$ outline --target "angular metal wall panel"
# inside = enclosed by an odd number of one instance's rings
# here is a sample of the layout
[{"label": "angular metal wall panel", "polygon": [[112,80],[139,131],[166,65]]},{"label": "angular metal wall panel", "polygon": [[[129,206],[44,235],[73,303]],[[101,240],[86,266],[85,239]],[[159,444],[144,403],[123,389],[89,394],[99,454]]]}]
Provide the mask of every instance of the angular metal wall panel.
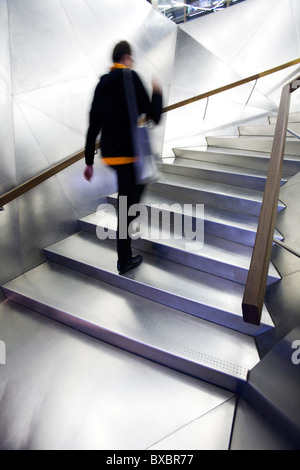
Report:
[{"label": "angular metal wall panel", "polygon": [[0,46],[0,62],[1,66],[0,71],[0,84],[2,80],[6,87],[10,92],[11,88],[10,64],[9,41],[8,15],[7,0],[0,0],[0,33],[1,37]]},{"label": "angular metal wall panel", "polygon": [[[111,4],[110,9],[107,1],[98,2],[102,13],[97,17],[94,12],[92,7],[95,2],[86,2],[82,0],[62,0],[61,3],[67,17],[75,32],[82,49],[89,63],[95,74],[100,75],[106,72],[111,63],[111,50],[113,46],[113,41],[111,36],[105,25],[104,15],[107,8],[111,10]],[[87,75],[86,70],[82,70],[83,74]]]},{"label": "angular metal wall panel", "polygon": [[15,152],[16,184],[20,184],[31,178],[33,175],[45,170],[49,167],[49,164],[43,153],[39,144],[32,132],[20,108],[17,103],[14,103],[13,112],[13,116],[15,148]]},{"label": "angular metal wall panel", "polygon": [[[171,94],[169,102],[186,99],[263,71],[299,57],[300,48],[298,27],[300,15],[299,7],[293,0],[288,0],[283,7],[282,2],[252,0],[187,23],[179,27]],[[280,98],[281,88],[290,78],[300,73],[300,67],[297,66],[284,71],[237,88],[205,100],[203,100],[167,116],[166,137],[163,155],[167,157],[173,155],[172,146],[205,145],[205,135],[216,133],[235,133],[234,124],[240,122],[247,122],[257,116],[266,117],[277,112]],[[296,109],[300,99],[294,98],[291,110]],[[177,122],[183,123],[181,129]]]},{"label": "angular metal wall panel", "polygon": [[14,143],[13,139],[14,135],[13,120],[13,101],[11,96],[7,93],[5,89],[2,88],[0,83],[0,159],[1,163],[0,182],[0,190],[1,194],[9,189],[16,184],[16,172],[14,158]]},{"label": "angular metal wall panel", "polygon": [[46,260],[41,248],[57,239],[64,238],[66,233],[73,233],[78,229],[76,221],[76,213],[71,204],[66,198],[62,189],[54,177],[27,193],[19,199],[20,238],[21,242],[22,262],[22,270],[26,271]]},{"label": "angular metal wall panel", "polygon": [[82,136],[85,136],[88,124],[89,111],[95,88],[98,81],[98,76],[92,76],[83,78],[56,85],[50,86],[46,88],[37,89],[17,96],[17,100],[20,106],[27,105],[51,119],[56,121],[66,127]]},{"label": "angular metal wall panel", "polygon": [[22,267],[22,256],[20,248],[19,218],[18,209],[18,204],[15,200],[6,210],[0,213],[0,234],[1,232],[0,245],[1,252],[0,261],[0,283],[3,284],[6,280],[14,277],[23,272]]},{"label": "angular metal wall panel", "polygon": [[[100,0],[0,0],[0,57],[2,66],[0,73],[1,126],[0,131],[1,163],[3,170],[0,179],[1,189],[5,190],[41,171],[83,147],[88,124],[88,115],[95,86],[100,75],[110,68],[112,46],[120,39],[128,39],[133,45],[136,69],[141,75],[149,91],[152,79],[156,76],[163,85],[165,105],[240,78],[261,63],[266,64],[277,59],[273,38],[266,34],[278,23],[281,13],[279,2],[253,0],[186,24],[180,28],[152,8],[149,3],[138,0]],[[167,152],[171,151],[173,144],[203,143],[204,135],[211,131],[218,132],[232,120],[249,119],[254,115],[265,115],[276,110],[278,82],[261,81],[259,87],[251,84],[218,97],[210,98],[164,116],[154,133],[157,151],[161,153],[164,131]],[[55,183],[60,189],[60,211],[70,213],[69,206],[73,207],[73,214],[80,213],[84,208],[97,201],[97,186],[100,201],[109,180],[111,190],[115,188],[113,178],[105,180],[106,175],[100,167],[94,185],[82,186],[82,198],[77,190],[79,176],[75,169],[56,178]],[[299,5],[293,0],[288,0],[284,16],[284,31],[288,30],[281,48],[280,57],[289,59],[299,48]],[[36,246],[34,241],[31,251],[27,229],[27,210],[39,214],[41,209],[35,206],[41,203],[43,210],[47,210],[43,188],[40,198],[32,196],[29,206],[20,199],[22,239],[29,241],[20,247],[20,259],[27,259]],[[44,231],[36,223],[35,229],[42,248],[46,243],[42,243]],[[49,205],[48,221],[55,227],[57,220]],[[254,53],[256,44],[260,44],[259,60]],[[81,174],[83,162],[75,168]],[[83,202],[90,189],[90,201]],[[282,74],[279,79],[283,81],[286,75]]]},{"label": "angular metal wall panel", "polygon": [[14,94],[33,90],[37,88],[55,84],[81,77],[93,72],[73,30],[58,0],[18,0],[9,2],[11,62],[13,90]]},{"label": "angular metal wall panel", "polygon": [[[156,76],[164,85],[164,95],[168,96],[171,78],[177,26],[153,9],[149,3],[138,0],[123,1],[93,0],[0,0],[0,103],[1,107],[0,124],[0,155],[2,171],[0,177],[1,194],[83,148],[88,125],[89,113],[94,91],[100,75],[108,71],[112,63],[111,55],[114,44],[121,39],[128,39],[132,43],[135,54],[136,67],[150,91],[152,77]],[[1,278],[2,282],[42,261],[41,248],[73,232],[77,218],[96,210],[104,195],[115,191],[115,176],[104,168],[97,159],[94,178],[92,184],[87,183],[82,176],[84,160],[19,199],[16,205],[8,205],[5,213],[0,213],[0,224],[6,227],[2,231],[0,249],[10,253],[10,257],[2,256],[1,273],[7,272],[7,278]],[[161,146],[164,128],[162,123],[155,131],[155,138]],[[10,238],[9,233],[13,225],[20,236]],[[11,206],[16,212],[14,217],[10,218]],[[12,251],[6,248],[13,245]]]},{"label": "angular metal wall panel", "polygon": [[[84,137],[58,121],[49,117],[30,106],[17,102],[25,119],[33,135],[46,158],[50,166],[83,148],[85,141]],[[35,167],[32,167],[32,174],[36,173]],[[26,162],[31,166],[30,160]]]}]

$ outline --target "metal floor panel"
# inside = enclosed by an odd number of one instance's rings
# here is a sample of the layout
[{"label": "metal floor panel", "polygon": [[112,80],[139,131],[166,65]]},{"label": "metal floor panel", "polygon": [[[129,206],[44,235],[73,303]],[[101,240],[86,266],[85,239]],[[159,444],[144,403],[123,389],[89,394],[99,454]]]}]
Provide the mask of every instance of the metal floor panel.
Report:
[{"label": "metal floor panel", "polygon": [[46,249],[46,254],[49,260],[59,263],[120,288],[198,317],[247,334],[256,335],[273,327],[273,323],[266,309],[264,307],[260,326],[251,325],[243,321],[241,305],[244,291],[243,285],[196,270],[147,253],[142,253],[144,261],[139,267],[123,276],[119,276],[117,269],[116,244],[111,240],[99,240],[91,234],[82,232],[57,243]]},{"label": "metal floor panel", "polygon": [[[179,430],[147,449],[152,451],[163,450],[177,450],[179,451],[183,449],[196,450],[228,450],[228,442],[230,442],[231,436],[231,422],[234,416],[236,399],[232,398],[227,401],[208,413]],[[215,449],[211,446],[215,443]]]},{"label": "metal floor panel", "polygon": [[[198,428],[198,439],[212,449],[229,447],[228,430],[232,424],[232,412],[215,415],[214,410],[223,409],[234,394],[114,347],[9,301],[0,303],[0,321],[1,339],[6,345],[6,365],[1,364],[0,403],[0,450],[139,450],[148,449],[201,419],[211,416],[205,429]],[[181,449],[189,449],[190,441],[187,435]],[[219,432],[207,434],[207,426],[215,427]]]},{"label": "metal floor panel", "polygon": [[3,286],[4,291],[9,299],[114,345],[167,366],[235,392],[244,385],[248,373],[259,361],[254,339],[249,336],[221,327],[124,291],[59,265],[47,262]]}]

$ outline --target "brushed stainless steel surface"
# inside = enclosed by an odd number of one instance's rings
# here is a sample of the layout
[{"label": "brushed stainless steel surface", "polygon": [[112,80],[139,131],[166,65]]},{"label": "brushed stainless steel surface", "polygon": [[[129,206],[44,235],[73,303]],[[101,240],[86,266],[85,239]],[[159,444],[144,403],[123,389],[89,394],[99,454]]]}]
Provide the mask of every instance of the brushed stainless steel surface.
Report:
[{"label": "brushed stainless steel surface", "polygon": [[[207,15],[180,26],[177,45],[175,68],[178,73],[174,75],[169,104],[176,98],[185,99],[241,78],[247,77],[299,56],[299,43],[298,39],[299,11],[294,0],[286,2],[287,7],[283,11],[280,5],[270,0],[264,2],[254,0],[240,3],[233,9],[225,9],[216,15]],[[291,74],[299,74],[299,65],[244,86],[199,102],[187,107],[187,109],[177,110],[167,118],[165,149],[165,156],[172,155],[172,148],[187,145],[201,145],[203,136],[236,122],[247,124],[254,117],[263,117],[277,112],[280,96],[279,89],[287,82]],[[191,87],[186,87],[190,76],[193,76]],[[298,97],[292,105],[299,109]],[[284,41],[279,41],[282,34]],[[189,48],[191,55],[186,53]],[[265,40],[271,37],[275,39]]]},{"label": "brushed stainless steel surface", "polygon": [[[236,399],[232,398],[227,401],[208,413],[174,433],[148,449],[152,451],[163,450],[179,451],[183,448],[191,450],[230,450],[230,443],[233,417],[235,409]],[[214,443],[212,448],[212,442]]]},{"label": "brushed stainless steel surface", "polygon": [[[198,419],[205,417],[235,396],[231,393],[118,349],[11,302],[0,303],[0,318],[1,340],[6,342],[7,365],[0,365],[1,382],[0,387],[0,450],[140,450],[147,449]],[[224,425],[224,431],[215,436],[211,435],[211,447],[215,448],[228,439],[227,429],[231,422],[224,422],[224,414],[218,421],[212,413],[208,425],[218,425],[219,431]],[[207,443],[207,431],[202,429],[199,438]],[[189,439],[182,443],[182,448],[189,448]],[[233,418],[228,413],[228,421]]]},{"label": "brushed stainless steel surface", "polygon": [[[243,126],[239,127],[239,134],[242,135],[251,135],[270,136],[274,136],[275,129],[275,125],[268,125],[264,126]],[[288,137],[289,135],[289,130],[290,130],[296,134],[300,132],[300,126],[299,122],[294,124],[290,125],[287,134]]]},{"label": "brushed stainless steel surface", "polygon": [[[181,175],[163,174],[159,181],[151,186],[151,190],[174,196],[180,197],[185,201],[194,202],[221,207],[232,210],[259,216],[263,197],[263,193],[257,190],[244,188],[226,184],[207,181]],[[278,206],[278,212],[286,207],[279,201]]]},{"label": "brushed stainless steel surface", "polygon": [[243,286],[239,284],[193,269],[147,253],[143,253],[144,260],[141,266],[124,276],[119,276],[116,267],[116,248],[113,240],[100,240],[88,233],[79,233],[46,249],[48,259],[80,271],[105,282],[141,296],[183,311],[195,316],[250,334],[258,334],[274,325],[265,308],[263,312],[261,325],[257,327],[243,322],[241,307],[243,294]]},{"label": "brushed stainless steel surface", "polygon": [[[260,170],[267,171],[270,160],[270,153],[252,151],[252,150],[235,149],[231,148],[221,148],[210,146],[204,146],[196,148],[177,148],[173,150],[176,156],[198,161],[198,160],[220,164],[224,164],[226,160],[226,164],[248,169]],[[283,177],[289,177],[294,175],[300,171],[300,160],[298,156],[289,155],[285,155],[283,167]]]},{"label": "brushed stainless steel surface", "polygon": [[52,178],[26,194],[18,200],[20,240],[20,246],[22,257],[22,263],[23,271],[26,271],[46,260],[43,252],[40,248],[45,242],[52,243],[58,238],[63,238],[68,234],[76,232],[78,228],[75,209],[72,207],[72,203],[66,199],[65,195],[56,178]]},{"label": "brushed stainless steel surface", "polygon": [[[142,251],[155,254],[180,264],[245,284],[252,254],[252,248],[244,245],[207,234],[204,235],[203,245],[189,249],[188,240],[183,237],[180,239],[176,239],[170,235],[169,227],[165,228],[161,227],[158,231],[157,237],[149,236],[149,220],[141,221],[139,237],[132,241],[134,247]],[[80,225],[83,230],[96,235],[99,226],[108,231],[111,239],[116,239],[117,219],[116,215],[112,214],[107,215],[104,222],[99,212],[97,212],[85,217],[80,220]],[[268,285],[280,279],[280,276],[271,263],[268,278]]]},{"label": "brushed stainless steel surface", "polygon": [[11,66],[12,70],[13,90],[17,94],[75,79],[80,78],[84,75],[90,75],[94,72],[83,49],[81,48],[61,5],[57,2],[45,0],[42,5],[39,1],[9,2],[10,26]]},{"label": "brushed stainless steel surface", "polygon": [[[135,68],[140,72],[149,90],[154,76],[162,83],[165,100],[168,99],[177,31],[177,26],[152,8],[149,3],[137,0],[118,2],[118,6],[108,0],[73,0],[51,1],[26,0],[22,2],[10,0],[0,0],[0,58],[1,62],[0,85],[0,143],[2,172],[0,178],[1,193],[8,190],[43,170],[83,148],[87,130],[90,106],[99,76],[108,71],[111,64],[111,50],[122,34],[131,41],[135,52]],[[20,223],[15,219],[17,226],[15,231],[20,233],[22,242],[15,246],[16,259],[24,259],[24,270],[42,261],[41,251],[48,243],[73,233],[74,220],[95,210],[104,195],[115,190],[115,181],[98,167],[91,185],[82,179],[84,161],[64,172],[49,183],[36,189],[34,193],[20,198],[18,207]],[[161,151],[164,125],[164,119],[155,134],[158,150]],[[11,270],[15,263],[11,262],[2,269],[10,276],[19,274],[19,269]],[[1,251],[5,252],[7,241],[2,238],[0,244]],[[120,14],[115,16],[116,7]],[[71,223],[69,217],[74,217]]]},{"label": "brushed stainless steel surface", "polygon": [[[251,372],[249,377],[249,381],[242,394],[242,398],[255,409],[260,413],[261,418],[266,420],[277,432],[278,435],[285,444],[284,448],[299,450],[300,446],[300,422],[299,403],[298,399],[299,393],[299,344],[300,330],[299,325],[291,330],[260,362]],[[256,444],[257,448],[262,446],[257,436],[251,440]],[[239,437],[240,431],[237,428],[237,441]]]},{"label": "brushed stainless steel surface", "polygon": [[[186,176],[195,177],[201,180],[215,181],[220,183],[252,189],[259,191],[263,191],[265,187],[266,177],[266,173],[258,170],[242,168],[219,163],[209,162],[177,157],[172,163],[164,162],[160,165],[160,169],[161,173],[173,174]],[[286,181],[283,177],[282,184]]]},{"label": "brushed stainless steel surface", "polygon": [[[300,113],[298,112],[291,112],[289,115],[288,122],[291,123],[299,123],[300,121]],[[277,120],[277,116],[276,114],[274,115],[269,116],[269,123],[273,125],[274,124],[276,124]]]},{"label": "brushed stainless steel surface", "polygon": [[[7,1],[2,1],[0,4],[0,29],[1,33],[0,56],[1,65],[0,88],[2,93],[2,88],[8,91],[9,94],[11,94],[11,80],[10,65],[9,42],[9,36],[8,13],[8,6]],[[7,119],[10,121],[12,119]],[[3,101],[0,102],[3,104]]]},{"label": "brushed stainless steel surface", "polygon": [[13,278],[23,272],[23,266],[21,254],[19,250],[20,242],[20,235],[18,221],[18,208],[16,201],[3,211],[0,212],[0,221],[1,243],[2,247],[1,254],[0,284],[2,284],[8,280]]},{"label": "brushed stainless steel surface", "polygon": [[[300,173],[299,173],[292,178],[291,178],[285,186],[281,188],[280,197],[284,200],[287,207],[286,211],[277,217],[276,225],[284,232],[284,242],[289,246],[299,252],[300,250],[300,214],[299,207],[300,185]],[[300,259],[287,252],[287,251],[277,246],[274,250],[273,257],[274,261],[278,267],[283,276],[287,276],[290,274],[300,271]]]},{"label": "brushed stainless steel surface", "polygon": [[61,322],[135,353],[223,387],[236,392],[245,381],[249,370],[259,361],[254,339],[248,336],[196,318],[131,293],[113,286],[109,286],[103,282],[104,278],[100,281],[58,265],[47,262],[3,286],[5,294],[12,300],[53,318]]},{"label": "brushed stainless steel surface", "polygon": [[[271,152],[273,144],[273,140],[272,137],[249,137],[245,136],[235,137],[230,136],[226,137],[207,137],[207,143],[211,146],[233,148],[239,148],[245,150],[251,150],[265,152]],[[287,137],[286,141],[285,154],[299,156],[300,154],[300,142],[295,138],[291,137]]]},{"label": "brushed stainless steel surface", "polygon": [[14,140],[13,117],[13,101],[8,88],[5,83],[1,81],[1,75],[0,77],[0,111],[1,109],[0,118],[0,141],[1,163],[0,184],[1,194],[7,191],[16,184],[16,169],[12,157],[14,150]]},{"label": "brushed stainless steel surface", "polygon": [[[31,176],[38,174],[40,169],[34,158],[31,162],[30,151],[32,148],[33,154],[37,161],[41,160],[41,163],[46,161],[46,167],[52,166],[67,157],[77,152],[84,147],[85,139],[82,133],[75,130],[61,122],[61,113],[57,111],[55,119],[44,112],[27,103],[22,102],[22,98],[16,97],[15,101],[20,113],[22,121],[15,124],[17,133],[16,140],[19,150],[16,154],[16,160],[18,164],[22,165],[22,155],[24,143],[19,133],[23,132],[28,134],[25,147],[27,154],[27,170],[25,179],[29,179],[28,173],[31,169]],[[68,95],[69,91],[65,86],[62,96]],[[59,103],[59,92],[56,98]],[[61,143],[57,149],[57,142]],[[51,100],[51,93],[48,99]],[[78,111],[75,108],[74,112]]]},{"label": "brushed stainless steel surface", "polygon": [[288,450],[296,450],[289,441],[288,436],[282,434],[282,430],[273,426],[270,422],[263,417],[260,411],[258,411],[244,400],[240,398],[235,418],[233,431],[230,450],[234,451],[235,450],[255,450],[271,451]]},{"label": "brushed stainless steel surface", "polygon": [[[259,217],[251,215],[237,212],[222,208],[206,205],[204,208],[204,233],[216,236],[243,244],[247,246],[253,246]],[[157,217],[168,207],[168,212],[176,212],[176,205],[182,203],[181,199],[168,196],[151,191],[151,186],[145,191],[143,195],[142,203],[151,211],[152,217]],[[190,217],[188,213],[184,217],[194,219],[194,224],[197,217],[196,209],[193,205]],[[116,204],[116,195],[110,195],[108,198],[109,203]],[[275,238],[283,239],[279,232],[275,229]]]}]

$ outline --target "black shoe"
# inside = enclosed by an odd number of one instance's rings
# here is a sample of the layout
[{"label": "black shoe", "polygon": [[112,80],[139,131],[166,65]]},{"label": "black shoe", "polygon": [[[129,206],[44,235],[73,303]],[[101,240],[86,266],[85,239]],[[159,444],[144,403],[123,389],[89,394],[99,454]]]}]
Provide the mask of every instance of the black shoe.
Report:
[{"label": "black shoe", "polygon": [[138,266],[142,263],[142,259],[143,260],[141,255],[137,255],[139,256],[131,257],[128,261],[120,263],[119,261],[117,264],[117,268],[119,272],[119,274],[124,274],[130,270]]}]

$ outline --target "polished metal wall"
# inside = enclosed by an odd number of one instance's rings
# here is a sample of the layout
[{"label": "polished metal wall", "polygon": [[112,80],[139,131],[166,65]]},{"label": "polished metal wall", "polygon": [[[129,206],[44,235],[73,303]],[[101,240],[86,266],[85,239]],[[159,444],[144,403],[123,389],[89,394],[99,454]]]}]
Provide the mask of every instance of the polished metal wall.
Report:
[{"label": "polished metal wall", "polygon": [[[269,69],[299,57],[300,4],[298,0],[287,0],[283,2],[276,0],[250,0],[224,10],[187,23],[179,26],[173,77],[169,104],[194,96]],[[252,118],[261,116],[263,123],[266,116],[277,112],[282,85],[300,71],[299,65],[284,71],[190,105],[168,113],[165,137],[164,156],[172,156],[172,148],[177,146],[202,145],[206,144],[204,136],[221,133],[236,133],[235,123],[250,122]],[[299,109],[299,100],[294,102],[295,110]]]},{"label": "polished metal wall", "polygon": [[[0,160],[1,164],[0,187],[1,194],[84,147],[89,111],[94,90],[100,75],[107,72],[111,64],[111,52],[115,43],[125,38],[131,42],[135,53],[135,68],[141,75],[148,89],[154,76],[163,84],[164,94],[167,99],[169,91],[177,29],[173,23],[152,8],[148,2],[139,0],[36,0],[0,0]],[[76,220],[81,216],[94,211],[105,195],[115,190],[115,177],[97,161],[95,177],[92,184],[87,183],[82,176],[84,162],[77,164],[6,206],[5,211],[0,213],[0,257],[1,261],[0,284],[43,261],[42,248],[50,243],[66,236],[76,230]],[[157,140],[161,148],[163,124],[156,131]]]},{"label": "polished metal wall", "polygon": [[[100,75],[106,72],[111,62],[111,49],[118,40],[126,38],[133,44],[135,55],[135,66],[149,89],[154,75],[162,83],[166,105],[285,62],[299,56],[299,38],[300,6],[298,0],[286,0],[282,9],[282,2],[270,0],[250,0],[220,12],[199,19],[179,27],[157,11],[145,0],[34,0],[0,0],[0,164],[0,193],[4,192],[71,154],[83,148],[88,121],[88,114],[94,89]],[[43,261],[42,248],[66,236],[77,229],[75,220],[95,210],[104,195],[115,190],[115,177],[97,161],[94,181],[91,185],[82,178],[83,162],[77,164],[10,204],[0,214],[0,245],[1,261],[0,284]],[[173,146],[203,143],[204,135],[223,132],[227,125],[276,112],[281,86],[291,74],[297,71],[295,67],[274,76],[172,112],[165,116],[155,132],[156,149],[165,156],[171,155]]]}]

